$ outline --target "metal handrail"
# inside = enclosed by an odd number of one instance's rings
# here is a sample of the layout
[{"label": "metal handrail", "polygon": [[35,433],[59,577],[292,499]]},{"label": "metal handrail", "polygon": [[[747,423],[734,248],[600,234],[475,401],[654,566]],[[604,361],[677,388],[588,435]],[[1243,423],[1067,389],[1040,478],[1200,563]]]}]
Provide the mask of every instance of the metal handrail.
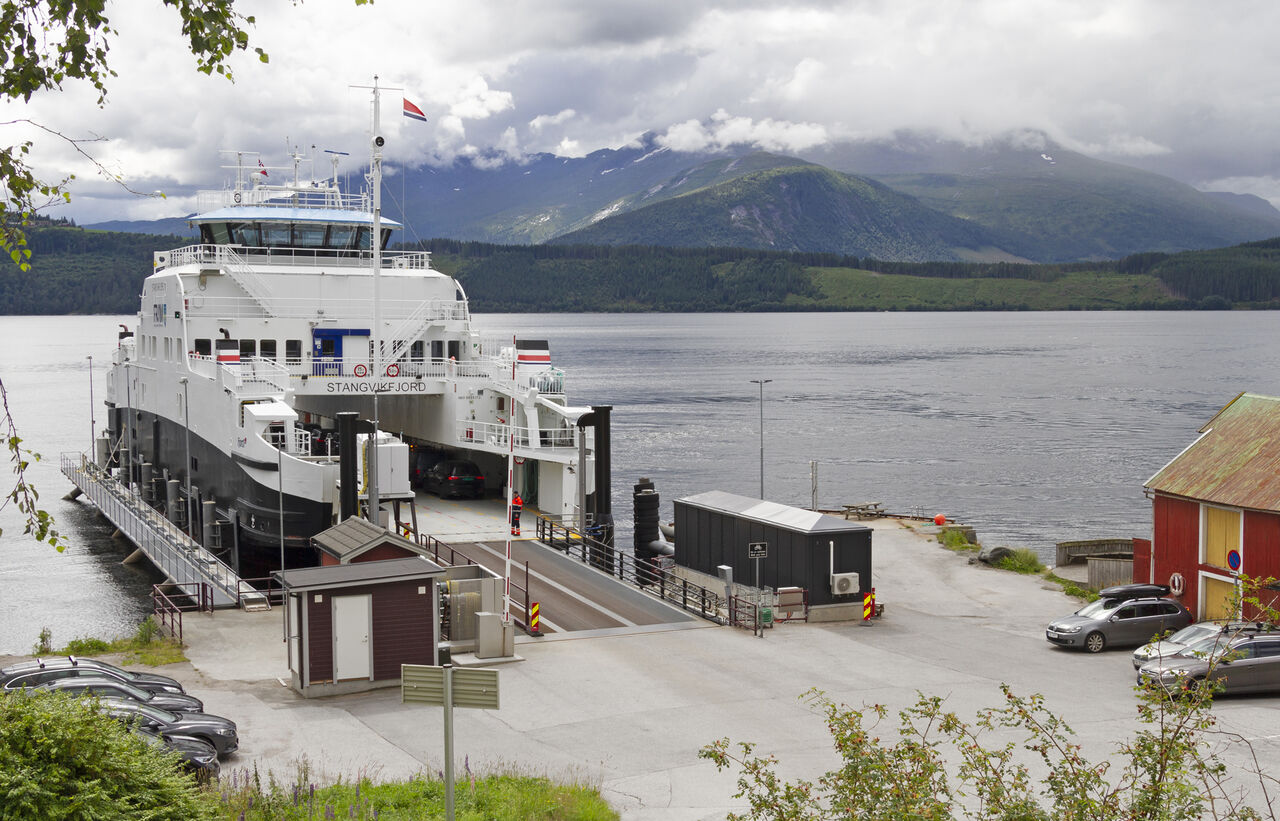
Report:
[{"label": "metal handrail", "polygon": [[724,599],[723,594],[676,575],[650,562],[627,555],[621,555],[612,547],[550,517],[539,513],[534,515],[538,540],[562,550],[568,555],[633,585],[642,591],[675,605],[686,611],[716,622],[743,627],[754,626],[735,619],[734,610]]}]

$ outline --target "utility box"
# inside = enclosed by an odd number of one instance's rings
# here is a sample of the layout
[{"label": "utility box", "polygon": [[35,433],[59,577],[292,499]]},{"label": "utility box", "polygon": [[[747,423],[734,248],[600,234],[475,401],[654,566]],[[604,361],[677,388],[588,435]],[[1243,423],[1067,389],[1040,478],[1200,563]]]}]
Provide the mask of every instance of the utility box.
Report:
[{"label": "utility box", "polygon": [[[714,576],[721,565],[730,566],[739,585],[753,583],[758,560],[760,586],[775,588],[803,588],[809,591],[808,603],[812,609],[830,605],[861,605],[863,596],[872,588],[872,530],[866,526],[809,510],[718,491],[711,491],[675,501],[676,564]],[[749,558],[749,544],[767,543],[764,559]]]}]

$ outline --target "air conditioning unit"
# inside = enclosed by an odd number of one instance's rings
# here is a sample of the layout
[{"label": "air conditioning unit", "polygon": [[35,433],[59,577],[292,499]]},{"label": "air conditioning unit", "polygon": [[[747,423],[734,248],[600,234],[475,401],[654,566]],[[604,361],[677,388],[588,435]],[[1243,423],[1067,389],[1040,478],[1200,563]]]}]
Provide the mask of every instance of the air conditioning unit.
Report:
[{"label": "air conditioning unit", "polygon": [[830,578],[832,593],[835,595],[853,595],[858,593],[860,589],[860,584],[859,573],[855,572],[848,572],[846,573],[833,573]]}]

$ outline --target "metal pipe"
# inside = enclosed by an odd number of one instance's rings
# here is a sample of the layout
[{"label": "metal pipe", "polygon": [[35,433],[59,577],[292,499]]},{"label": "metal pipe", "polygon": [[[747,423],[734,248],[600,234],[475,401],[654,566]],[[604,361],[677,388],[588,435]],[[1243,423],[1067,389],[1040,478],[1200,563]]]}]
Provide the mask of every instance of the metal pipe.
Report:
[{"label": "metal pipe", "polygon": [[191,466],[189,416],[189,400],[188,377],[183,376],[178,380],[183,387],[184,432],[186,443],[186,464],[184,472],[186,479],[187,534],[193,537],[191,526],[192,518],[190,514],[191,497]]}]

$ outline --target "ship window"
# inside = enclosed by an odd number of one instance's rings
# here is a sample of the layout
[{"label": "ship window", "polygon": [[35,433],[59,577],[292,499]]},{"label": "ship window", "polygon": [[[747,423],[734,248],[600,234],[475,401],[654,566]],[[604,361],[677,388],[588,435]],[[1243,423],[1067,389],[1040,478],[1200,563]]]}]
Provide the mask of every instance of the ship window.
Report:
[{"label": "ship window", "polygon": [[197,355],[204,356],[212,356],[212,349],[211,340],[206,338],[207,339],[194,339],[194,350]]},{"label": "ship window", "polygon": [[348,249],[352,247],[356,233],[355,226],[347,225],[331,225],[329,228],[329,236],[326,244],[328,248],[339,249]]},{"label": "ship window", "polygon": [[218,244],[223,245],[232,243],[231,235],[227,223],[207,223],[200,226],[201,238],[202,242],[206,244]]},{"label": "ship window", "polygon": [[227,228],[234,243],[251,247],[257,247],[262,244],[260,240],[258,226],[253,223],[228,223]]},{"label": "ship window", "polygon": [[363,226],[358,229],[356,241],[354,247],[358,249],[371,249],[370,240],[371,228]]},{"label": "ship window", "polygon": [[392,229],[383,229],[381,233],[382,237],[381,248],[385,250],[387,248],[392,233]]},{"label": "ship window", "polygon": [[238,341],[241,359],[254,357],[256,354],[256,341],[252,339],[242,339]]},{"label": "ship window", "polygon": [[293,225],[293,243],[295,247],[308,248],[319,248],[324,246],[325,238],[325,226],[321,224],[302,223]]},{"label": "ship window", "polygon": [[335,340],[332,338],[321,338],[320,352],[321,356],[327,357],[331,357],[335,356],[336,352]]},{"label": "ship window", "polygon": [[412,361],[419,362],[423,361],[424,355],[424,342],[421,340],[417,340],[412,343],[410,351],[410,357]]},{"label": "ship window", "polygon": [[432,340],[431,345],[431,355],[433,360],[444,360],[444,344],[443,340]]},{"label": "ship window", "polygon": [[289,364],[300,364],[302,359],[302,344],[301,340],[295,339],[286,339],[285,350],[286,362]]},{"label": "ship window", "polygon": [[262,245],[269,247],[289,247],[291,242],[291,233],[289,224],[279,224],[267,223],[262,225]]},{"label": "ship window", "polygon": [[262,339],[259,344],[260,353],[262,358],[266,359],[277,360],[277,342],[273,339]]}]

